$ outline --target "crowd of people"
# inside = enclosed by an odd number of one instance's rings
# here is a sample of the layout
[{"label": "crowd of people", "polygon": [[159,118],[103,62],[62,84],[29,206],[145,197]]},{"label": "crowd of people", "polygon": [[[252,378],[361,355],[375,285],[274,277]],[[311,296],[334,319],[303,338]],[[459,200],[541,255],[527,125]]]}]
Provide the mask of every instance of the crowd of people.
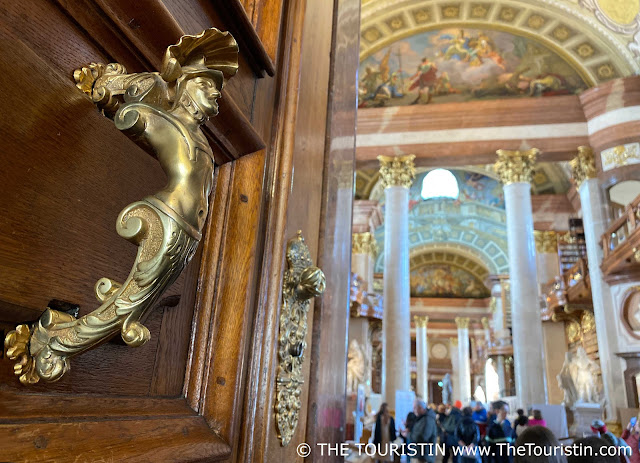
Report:
[{"label": "crowd of people", "polygon": [[481,402],[474,402],[464,407],[460,400],[451,405],[427,405],[422,399],[416,399],[413,411],[401,422],[400,436],[396,436],[396,425],[385,402],[378,413],[372,442],[380,449],[385,449],[399,437],[404,441],[398,452],[381,451],[375,462],[398,462],[403,454],[406,462],[423,462],[434,463],[440,451],[443,456],[442,463],[640,463],[640,424],[637,418],[632,419],[620,438],[607,430],[605,423],[596,419],[591,423],[592,436],[564,440],[562,444],[549,428],[540,410],[532,410],[530,417],[520,408],[513,423],[508,419],[509,405],[503,401],[492,402],[488,411]]}]

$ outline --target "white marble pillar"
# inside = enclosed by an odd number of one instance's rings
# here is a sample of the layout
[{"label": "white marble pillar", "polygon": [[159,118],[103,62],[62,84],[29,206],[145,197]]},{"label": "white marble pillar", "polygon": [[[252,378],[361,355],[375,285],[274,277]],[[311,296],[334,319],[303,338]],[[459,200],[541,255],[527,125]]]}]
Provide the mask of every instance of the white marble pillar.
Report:
[{"label": "white marble pillar", "polygon": [[453,392],[450,399],[450,403],[453,404],[456,400],[460,399],[460,385],[459,364],[458,343],[458,339],[459,338],[455,337],[450,339],[450,348],[449,348],[451,360],[452,369],[451,376],[451,380],[453,388]]},{"label": "white marble pillar", "polygon": [[463,405],[467,405],[471,399],[471,373],[469,341],[469,325],[470,319],[466,317],[456,317],[455,320],[458,330],[458,364],[459,388],[457,396],[463,403]]},{"label": "white marble pillar", "polygon": [[383,342],[383,396],[391,410],[395,410],[395,395],[397,390],[411,391],[410,366],[411,354],[410,319],[409,242],[408,218],[409,208],[409,189],[415,176],[414,155],[396,157],[379,156],[381,181],[385,191],[384,289]]},{"label": "white marble pillar", "polygon": [[373,292],[374,271],[375,257],[378,251],[376,241],[372,232],[352,233],[352,261],[351,268],[352,272],[356,274],[365,281],[367,286],[365,290],[369,292]]},{"label": "white marble pillar", "polygon": [[429,403],[428,386],[428,364],[429,360],[428,347],[428,341],[427,326],[429,317],[425,316],[414,316],[414,320],[416,329],[416,352],[417,374],[417,379],[416,394],[421,397],[422,397],[425,402]]},{"label": "white marble pillar", "polygon": [[510,274],[511,313],[516,393],[518,404],[524,409],[533,404],[546,403],[546,394],[542,340],[542,331],[537,274],[530,181],[538,150],[534,148],[526,151],[497,150],[498,160],[494,166],[504,185]]},{"label": "white marble pillar", "polygon": [[[568,347],[564,333],[564,324],[551,321],[542,322],[546,381],[548,404],[561,404],[565,395],[555,379],[562,368]],[[536,246],[538,280],[541,288],[554,281],[560,274],[557,235],[556,231],[544,231],[536,230],[534,234]],[[541,303],[546,295],[541,293]]]},{"label": "white marble pillar", "polygon": [[604,280],[600,266],[602,262],[603,253],[600,244],[600,239],[607,226],[606,205],[602,197],[596,176],[596,169],[592,150],[588,147],[579,147],[577,157],[570,162],[574,178],[577,184],[581,202],[591,288],[599,353],[603,384],[605,399],[606,420],[618,420],[618,408],[627,406],[623,372],[624,368],[622,359],[615,355],[619,350],[616,323],[617,312],[610,287]]}]

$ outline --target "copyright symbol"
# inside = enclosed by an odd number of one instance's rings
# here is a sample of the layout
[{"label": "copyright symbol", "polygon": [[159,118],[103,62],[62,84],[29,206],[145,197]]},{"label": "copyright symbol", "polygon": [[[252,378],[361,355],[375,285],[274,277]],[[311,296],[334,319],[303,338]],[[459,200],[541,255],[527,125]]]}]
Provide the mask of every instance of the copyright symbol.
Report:
[{"label": "copyright symbol", "polygon": [[305,443],[302,443],[297,446],[297,454],[301,457],[305,458],[309,456],[311,452],[311,448],[309,444]]}]

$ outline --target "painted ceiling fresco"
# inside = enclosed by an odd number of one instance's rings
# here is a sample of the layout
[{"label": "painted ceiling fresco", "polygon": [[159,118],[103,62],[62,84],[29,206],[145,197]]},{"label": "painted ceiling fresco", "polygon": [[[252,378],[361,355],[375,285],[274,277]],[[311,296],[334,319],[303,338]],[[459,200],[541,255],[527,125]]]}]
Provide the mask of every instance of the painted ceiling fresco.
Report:
[{"label": "painted ceiling fresco", "polygon": [[435,297],[458,298],[482,298],[490,296],[490,292],[478,278],[469,272],[459,267],[449,264],[431,264],[411,271],[410,276],[411,297]]},{"label": "painted ceiling fresco", "polygon": [[469,100],[558,95],[578,93],[588,87],[580,75],[560,56],[534,40],[500,31],[489,30],[449,28],[421,33],[398,41],[364,59],[359,67],[359,107],[372,107],[469,101]]}]

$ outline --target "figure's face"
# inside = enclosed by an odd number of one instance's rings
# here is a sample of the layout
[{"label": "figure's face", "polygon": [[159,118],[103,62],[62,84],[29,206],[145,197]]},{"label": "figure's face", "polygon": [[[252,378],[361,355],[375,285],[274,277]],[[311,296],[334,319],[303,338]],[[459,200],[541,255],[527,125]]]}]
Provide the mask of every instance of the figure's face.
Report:
[{"label": "figure's face", "polygon": [[218,104],[216,100],[221,96],[220,92],[217,88],[213,80],[207,77],[200,76],[189,80],[186,84],[186,91],[197,105],[210,117],[218,114]]}]

